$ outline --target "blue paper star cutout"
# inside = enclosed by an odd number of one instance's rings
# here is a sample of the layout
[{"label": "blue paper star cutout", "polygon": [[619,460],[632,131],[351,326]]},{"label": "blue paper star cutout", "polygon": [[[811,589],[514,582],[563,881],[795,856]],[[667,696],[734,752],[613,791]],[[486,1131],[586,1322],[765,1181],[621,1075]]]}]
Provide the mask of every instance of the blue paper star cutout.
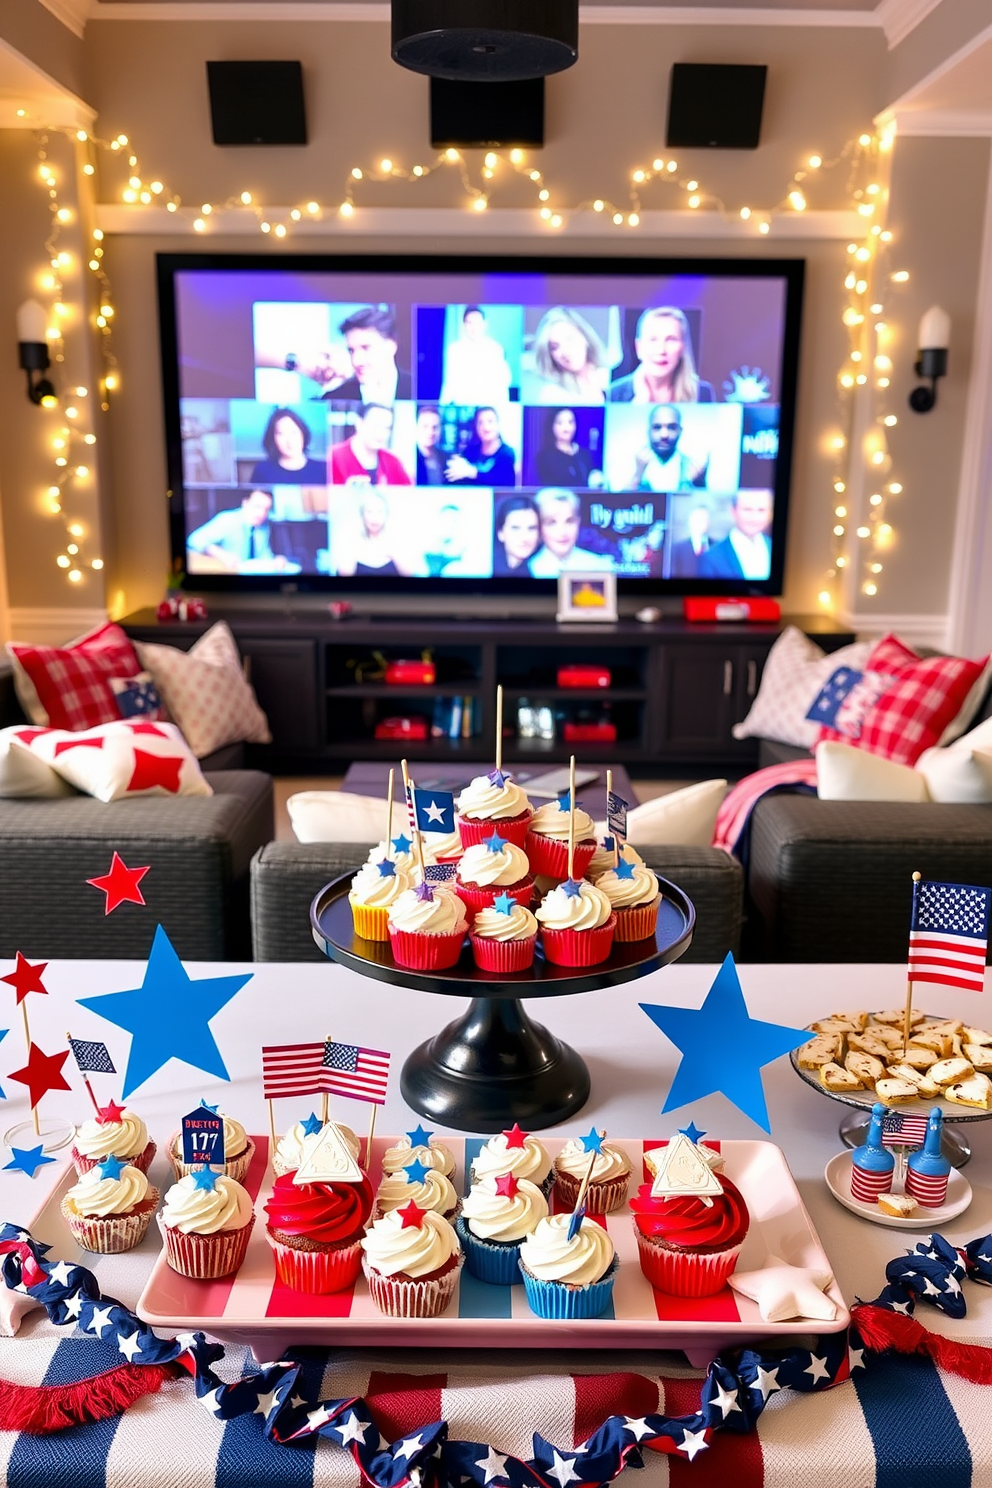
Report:
[{"label": "blue paper star cutout", "polygon": [[569,878],[562,883],[561,887],[567,897],[571,898],[580,896],[581,890],[581,885],[579,881]]},{"label": "blue paper star cutout", "polygon": [[205,1110],[213,1114],[218,1114],[218,1104],[211,1105],[206,1102],[205,1099],[201,1098],[200,1103],[200,1108]]},{"label": "blue paper star cutout", "polygon": [[395,876],[396,872],[395,862],[385,857],[376,864],[380,876],[384,878]]},{"label": "blue paper star cutout", "polygon": [[488,780],[497,788],[502,789],[506,783],[506,777],[500,769],[494,768],[488,775]]},{"label": "blue paper star cutout", "polygon": [[433,888],[429,882],[425,881],[416,888],[415,893],[416,898],[423,902],[432,902],[434,898]]},{"label": "blue paper star cutout", "polygon": [[430,1138],[433,1133],[424,1129],[421,1124],[415,1129],[406,1133],[410,1141],[412,1147],[428,1146]]},{"label": "blue paper star cutout", "polygon": [[408,853],[411,847],[411,839],[401,834],[391,839],[393,849],[398,853]]},{"label": "blue paper star cutout", "polygon": [[419,1159],[415,1159],[412,1163],[406,1166],[403,1170],[406,1176],[408,1183],[424,1183],[430,1169],[423,1164]]},{"label": "blue paper star cutout", "polygon": [[315,1135],[320,1132],[322,1128],[322,1124],[316,1114],[312,1113],[300,1123],[303,1134],[307,1136],[311,1135]]},{"label": "blue paper star cutout", "polygon": [[214,1192],[217,1180],[220,1175],[210,1167],[197,1167],[190,1170],[195,1189]]},{"label": "blue paper star cutout", "polygon": [[38,1170],[44,1165],[54,1162],[55,1159],[44,1154],[42,1144],[32,1149],[19,1149],[11,1146],[12,1159],[1,1171],[23,1171],[28,1177],[33,1178]]},{"label": "blue paper star cutout", "polygon": [[602,839],[602,846],[605,851],[610,852],[615,851],[615,837],[608,835]]},{"label": "blue paper star cutout", "polygon": [[495,853],[503,851],[505,844],[504,839],[500,837],[498,833],[494,831],[493,835],[489,839],[485,839],[485,845],[490,853]]},{"label": "blue paper star cutout", "polygon": [[580,1138],[584,1151],[588,1153],[594,1152],[598,1153],[602,1153],[602,1149],[603,1135],[593,1126],[588,1134]]},{"label": "blue paper star cutout", "polygon": [[119,1180],[126,1163],[111,1154],[96,1166],[101,1179],[108,1179]]},{"label": "blue paper star cutout", "polygon": [[191,980],[161,924],[156,930],[141,988],[79,1000],[80,1005],[133,1034],[123,1092],[124,1099],[174,1057],[220,1079],[229,1080],[229,1074],[209,1026],[209,1022],[251,979],[252,973]]},{"label": "blue paper star cutout", "polygon": [[570,804],[569,794],[567,791],[559,795],[557,802],[559,811],[563,812],[567,812],[571,809]]},{"label": "blue paper star cutout", "polygon": [[511,896],[504,892],[497,896],[492,907],[500,914],[511,915],[515,906],[515,902]]},{"label": "blue paper star cutout", "polygon": [[621,858],[614,869],[617,880],[632,880],[635,873],[635,865]]},{"label": "blue paper star cutout", "polygon": [[765,1130],[771,1132],[760,1071],[762,1067],[808,1040],[810,1031],[753,1019],[749,1016],[732,954],[728,954],[699,1010],[640,1003],[647,1015],[683,1053],[662,1113],[719,1092]]},{"label": "blue paper star cutout", "polygon": [[691,1120],[687,1127],[679,1129],[680,1134],[684,1135],[694,1144],[698,1144],[706,1134],[706,1132],[697,1128]]}]

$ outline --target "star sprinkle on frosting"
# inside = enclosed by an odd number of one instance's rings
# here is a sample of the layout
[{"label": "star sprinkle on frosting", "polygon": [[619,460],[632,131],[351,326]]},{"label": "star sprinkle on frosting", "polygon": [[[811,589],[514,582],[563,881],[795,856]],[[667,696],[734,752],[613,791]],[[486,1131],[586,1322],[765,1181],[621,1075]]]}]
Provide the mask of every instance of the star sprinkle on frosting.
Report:
[{"label": "star sprinkle on frosting", "polygon": [[302,1132],[306,1136],[316,1135],[322,1128],[322,1123],[315,1113],[311,1112],[309,1116],[303,1120],[300,1124]]},{"label": "star sprinkle on frosting", "polygon": [[494,831],[491,837],[484,840],[485,845],[490,853],[496,853],[500,852],[504,849],[505,843],[498,833]]},{"label": "star sprinkle on frosting", "polygon": [[391,839],[391,843],[394,850],[398,853],[405,853],[409,852],[411,845],[411,839],[401,834]]},{"label": "star sprinkle on frosting", "polygon": [[615,868],[615,875],[618,880],[629,880],[633,879],[635,872],[635,864],[621,858]]},{"label": "star sprinkle on frosting", "polygon": [[567,812],[571,809],[570,806],[569,794],[567,791],[559,795],[557,802],[559,811],[563,812]]},{"label": "star sprinkle on frosting", "polygon": [[580,1138],[584,1151],[588,1153],[602,1153],[602,1144],[605,1133],[598,1131],[593,1125],[588,1134]]},{"label": "star sprinkle on frosting", "polygon": [[401,1228],[405,1229],[409,1227],[421,1229],[424,1217],[427,1211],[412,1201],[398,1211],[402,1222]]},{"label": "star sprinkle on frosting", "polygon": [[425,881],[414,890],[417,899],[423,902],[433,902],[434,898],[434,892],[432,886],[429,882]]},{"label": "star sprinkle on frosting", "polygon": [[427,1146],[433,1133],[424,1129],[421,1124],[415,1129],[405,1133],[409,1139],[412,1147]]},{"label": "star sprinkle on frosting", "polygon": [[505,787],[506,783],[506,776],[499,768],[495,768],[489,772],[487,778],[496,788],[501,789]]},{"label": "star sprinkle on frosting", "polygon": [[497,896],[494,901],[493,907],[497,912],[508,916],[511,915],[515,906],[515,902],[511,896],[504,892]]},{"label": "star sprinkle on frosting", "polygon": [[203,1109],[213,1114],[218,1114],[219,1104],[212,1105],[208,1104],[205,1099],[201,1097],[199,1105],[201,1109]]},{"label": "star sprinkle on frosting", "polygon": [[191,1172],[195,1189],[211,1192],[215,1190],[217,1179],[220,1175],[210,1168],[206,1167],[196,1167]]},{"label": "star sprinkle on frosting", "polygon": [[101,1179],[110,1179],[119,1180],[126,1163],[111,1154],[96,1166]]},{"label": "star sprinkle on frosting", "polygon": [[97,1117],[102,1123],[111,1124],[120,1124],[126,1107],[119,1105],[111,1100],[106,1106],[98,1108],[97,1113]]},{"label": "star sprinkle on frosting", "polygon": [[581,892],[581,885],[579,881],[569,878],[562,883],[561,887],[565,895],[570,898],[579,897]]},{"label": "star sprinkle on frosting", "polygon": [[515,1175],[512,1172],[497,1176],[495,1180],[495,1194],[512,1198],[516,1196],[519,1185]]},{"label": "star sprinkle on frosting", "polygon": [[502,1132],[507,1141],[507,1148],[511,1150],[514,1149],[522,1149],[525,1145],[527,1134],[520,1130],[519,1124],[515,1122],[513,1127],[510,1130]]},{"label": "star sprinkle on frosting", "polygon": [[395,876],[396,872],[396,867],[394,862],[388,858],[382,858],[376,865],[380,876],[384,878]]},{"label": "star sprinkle on frosting", "polygon": [[419,1159],[416,1159],[404,1168],[403,1171],[409,1184],[417,1183],[421,1184],[425,1182],[430,1169],[422,1163]]}]

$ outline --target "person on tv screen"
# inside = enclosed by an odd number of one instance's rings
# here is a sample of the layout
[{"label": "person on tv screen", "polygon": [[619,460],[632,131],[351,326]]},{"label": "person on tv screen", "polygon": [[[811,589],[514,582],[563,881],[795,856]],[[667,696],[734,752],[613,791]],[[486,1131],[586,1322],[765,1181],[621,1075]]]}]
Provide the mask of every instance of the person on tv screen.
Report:
[{"label": "person on tv screen", "polygon": [[441,486],[445,484],[445,457],[439,447],[442,426],[439,410],[432,405],[423,405],[418,409],[416,425],[416,486]]},{"label": "person on tv screen", "polygon": [[539,511],[533,499],[528,496],[519,495],[507,498],[498,506],[496,516],[493,573],[495,577],[533,577],[530,563],[541,544]]},{"label": "person on tv screen", "polygon": [[677,407],[670,405],[661,405],[652,409],[648,421],[648,444],[640,449],[635,456],[633,476],[626,489],[669,493],[705,486],[708,460],[699,460],[681,451],[679,447],[682,435],[682,417]]},{"label": "person on tv screen", "polygon": [[217,561],[226,569],[235,572],[250,565],[255,572],[263,567],[267,570],[278,571],[287,567],[287,560],[272,550],[270,519],[273,503],[272,492],[255,488],[244,496],[239,507],[219,512],[187,536],[187,549],[192,554],[201,554]]},{"label": "person on tv screen", "polygon": [[516,453],[502,439],[498,414],[492,406],[477,408],[473,423],[473,434],[462,453],[449,456],[446,467],[446,479],[450,484],[500,487],[512,487],[516,485]]},{"label": "person on tv screen", "polygon": [[431,525],[425,546],[424,559],[427,576],[448,578],[479,577],[478,571],[472,567],[467,551],[469,547],[469,537],[465,523],[465,513],[457,501],[449,501],[440,506]]},{"label": "person on tv screen", "polygon": [[335,568],[338,576],[378,577],[409,576],[416,572],[415,566],[401,555],[401,545],[390,530],[390,513],[386,498],[380,490],[370,490],[363,495],[358,509],[359,531],[352,542],[342,541]]},{"label": "person on tv screen", "polygon": [[603,475],[590,450],[576,442],[578,422],[574,410],[570,408],[559,408],[549,415],[543,444],[537,453],[535,462],[538,480],[546,485],[600,488],[603,484]]},{"label": "person on tv screen", "polygon": [[267,458],[256,463],[251,476],[252,481],[264,484],[327,485],[327,460],[311,459],[308,452],[312,436],[310,428],[302,417],[289,408],[276,408],[269,418],[261,440]]},{"label": "person on tv screen", "polygon": [[536,401],[543,404],[559,404],[565,400],[584,405],[604,403],[609,379],[606,351],[600,338],[586,319],[576,310],[560,306],[549,309],[541,319],[534,336],[532,351],[536,375],[542,382]]},{"label": "person on tv screen", "polygon": [[669,563],[669,576],[675,578],[694,578],[698,576],[700,559],[710,548],[709,532],[710,514],[708,505],[703,501],[691,507],[687,517],[688,533],[686,537],[672,544]]},{"label": "person on tv screen", "polygon": [[445,352],[443,383],[439,402],[470,406],[508,401],[513,376],[503,348],[489,333],[484,310],[476,305],[469,305],[464,310],[459,338],[449,343]]},{"label": "person on tv screen", "polygon": [[773,497],[771,490],[740,490],[732,499],[734,525],[726,537],[700,556],[698,570],[699,578],[759,580],[767,579],[770,575],[771,545],[768,530],[772,519]]},{"label": "person on tv screen", "polygon": [[350,437],[331,447],[329,464],[331,483],[338,485],[411,485],[411,479],[401,461],[387,449],[393,426],[393,411],[390,407],[369,403],[354,411],[355,431]]},{"label": "person on tv screen", "polygon": [[360,401],[390,406],[398,399],[409,399],[412,395],[411,373],[397,368],[396,359],[398,348],[394,313],[387,305],[363,307],[349,316],[339,325],[355,375],[322,396],[342,400]]},{"label": "person on tv screen", "polygon": [[688,322],[682,310],[671,307],[645,309],[637,323],[634,344],[638,365],[631,373],[614,381],[609,389],[609,401],[614,402],[656,403],[713,402],[713,385],[700,379],[696,371]]},{"label": "person on tv screen", "polygon": [[531,575],[536,578],[555,578],[564,571],[612,571],[615,565],[611,556],[578,547],[581,503],[577,494],[570,490],[551,488],[537,492],[535,499],[539,514],[542,549],[530,563]]}]

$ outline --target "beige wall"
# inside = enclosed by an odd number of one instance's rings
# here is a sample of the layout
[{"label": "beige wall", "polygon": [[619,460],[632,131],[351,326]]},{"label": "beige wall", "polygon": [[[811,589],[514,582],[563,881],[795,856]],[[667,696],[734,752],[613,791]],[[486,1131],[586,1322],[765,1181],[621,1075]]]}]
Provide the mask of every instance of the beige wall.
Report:
[{"label": "beige wall", "polygon": [[18,51],[55,81],[79,97],[84,97],[84,43],[37,0],[5,0],[0,7],[0,39]]}]

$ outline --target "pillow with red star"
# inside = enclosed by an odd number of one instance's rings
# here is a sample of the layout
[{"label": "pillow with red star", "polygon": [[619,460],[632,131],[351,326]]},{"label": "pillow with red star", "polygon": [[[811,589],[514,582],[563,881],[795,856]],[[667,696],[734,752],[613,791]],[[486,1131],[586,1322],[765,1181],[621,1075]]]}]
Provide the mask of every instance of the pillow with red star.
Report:
[{"label": "pillow with red star", "polygon": [[26,743],[48,730],[26,725],[17,725],[0,730],[0,798],[15,799],[60,797],[71,794],[71,787],[43,760],[27,749],[15,747],[14,740]]},{"label": "pillow with red star", "polygon": [[59,730],[23,731],[35,735],[25,741],[14,738],[12,748],[28,751],[47,764],[72,787],[105,803],[142,795],[211,795],[212,791],[178,728],[173,724],[145,720],[110,723],[77,733]]}]

